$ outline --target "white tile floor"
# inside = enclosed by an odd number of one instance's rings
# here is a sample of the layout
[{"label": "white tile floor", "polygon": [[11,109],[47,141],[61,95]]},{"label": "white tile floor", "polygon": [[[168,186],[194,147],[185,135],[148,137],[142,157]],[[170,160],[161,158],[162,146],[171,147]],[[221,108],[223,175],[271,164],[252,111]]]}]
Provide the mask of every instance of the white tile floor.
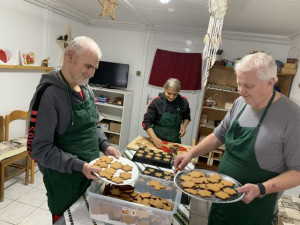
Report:
[{"label": "white tile floor", "polygon": [[52,221],[51,214],[48,208],[47,202],[46,191],[40,171],[36,169],[35,176],[35,180],[34,184],[30,184],[26,187],[24,183],[25,178],[25,174],[22,174],[9,180],[5,182],[4,201],[0,203],[0,225],[51,225]]}]

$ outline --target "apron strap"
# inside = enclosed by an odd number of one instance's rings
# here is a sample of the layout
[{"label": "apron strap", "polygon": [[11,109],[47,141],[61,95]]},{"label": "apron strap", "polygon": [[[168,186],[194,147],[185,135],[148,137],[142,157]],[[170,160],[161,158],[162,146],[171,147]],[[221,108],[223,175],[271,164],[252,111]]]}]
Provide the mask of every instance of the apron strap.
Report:
[{"label": "apron strap", "polygon": [[271,105],[275,97],[276,92],[274,88],[273,90],[273,94],[270,100],[269,101],[267,106],[263,113],[263,114],[259,122],[258,127],[260,127],[263,120],[269,109],[269,108]]}]

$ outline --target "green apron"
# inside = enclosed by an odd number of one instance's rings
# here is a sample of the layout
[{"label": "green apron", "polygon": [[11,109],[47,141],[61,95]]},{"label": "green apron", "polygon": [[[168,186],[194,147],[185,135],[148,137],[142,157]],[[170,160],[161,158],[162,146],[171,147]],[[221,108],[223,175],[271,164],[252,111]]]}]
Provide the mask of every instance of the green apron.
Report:
[{"label": "green apron", "polygon": [[[240,127],[238,120],[247,105],[245,105],[226,133],[225,140],[225,145],[226,149],[219,166],[218,172],[225,174],[234,178],[240,182],[243,185],[247,183],[262,183],[278,175],[278,173],[268,171],[260,168],[255,155],[255,143],[258,132],[264,118],[275,96],[275,90],[272,96],[257,126],[258,127]],[[242,201],[231,203],[213,203],[210,212],[208,225],[271,225],[277,197],[277,193],[271,193],[262,198],[255,198],[251,203],[247,204]]]},{"label": "green apron", "polygon": [[[68,90],[70,95],[73,115],[74,124],[71,122],[64,134],[55,136],[55,144],[65,152],[75,155],[80,159],[87,162],[99,157],[99,148],[97,130],[97,113],[95,108],[93,99],[89,91],[89,98],[81,103],[76,103],[72,101],[72,91],[68,83]],[[74,172],[70,174],[66,173],[60,173],[54,170],[45,167],[44,176],[44,182],[47,190],[48,204],[50,210],[52,214],[63,214],[86,190],[90,184],[90,180],[85,177],[83,173],[79,172]],[[60,70],[60,73],[65,82],[67,82]]]},{"label": "green apron", "polygon": [[[163,140],[176,143],[181,143],[181,139],[179,137],[180,135],[179,130],[180,132],[181,123],[182,123],[180,115],[179,110],[174,114],[169,113],[165,111],[166,99],[164,99],[164,107],[162,115],[158,123],[159,124],[154,125],[153,127],[154,133],[155,131],[156,136]],[[177,110],[178,108],[178,101],[177,103]]]}]

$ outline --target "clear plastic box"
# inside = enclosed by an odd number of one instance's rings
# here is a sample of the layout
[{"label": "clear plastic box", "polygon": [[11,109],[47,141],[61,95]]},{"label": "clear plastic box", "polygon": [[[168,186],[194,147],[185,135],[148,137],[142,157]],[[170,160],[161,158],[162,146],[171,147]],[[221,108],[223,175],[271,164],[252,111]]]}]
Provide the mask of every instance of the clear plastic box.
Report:
[{"label": "clear plastic box", "polygon": [[[89,212],[91,218],[97,221],[117,225],[124,225],[128,224],[133,225],[170,225],[172,222],[172,217],[176,212],[181,198],[182,192],[179,191],[172,181],[166,181],[161,179],[140,174],[138,178],[133,185],[135,187],[135,191],[140,192],[149,192],[153,195],[158,196],[167,200],[173,204],[173,211],[168,211],[127,201],[102,195],[105,186],[107,182],[100,180],[92,183],[92,184],[87,191],[89,198]],[[149,181],[156,180],[167,187],[165,188],[158,191],[149,185]]]}]

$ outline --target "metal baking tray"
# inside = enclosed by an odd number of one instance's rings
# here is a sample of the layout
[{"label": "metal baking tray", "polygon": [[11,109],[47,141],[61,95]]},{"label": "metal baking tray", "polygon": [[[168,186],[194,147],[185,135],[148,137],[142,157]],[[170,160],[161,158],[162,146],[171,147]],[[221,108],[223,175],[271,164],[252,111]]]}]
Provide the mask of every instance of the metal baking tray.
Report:
[{"label": "metal baking tray", "polygon": [[229,199],[224,200],[217,197],[216,197],[213,193],[211,197],[202,197],[199,195],[194,195],[187,192],[184,189],[181,185],[181,182],[180,177],[183,175],[189,175],[187,174],[193,171],[198,171],[202,172],[206,174],[206,177],[208,177],[212,174],[218,174],[223,178],[221,179],[228,180],[234,182],[234,186],[232,188],[236,189],[237,188],[242,186],[238,181],[231,177],[214,171],[199,169],[194,169],[192,170],[187,170],[178,172],[176,176],[174,178],[174,182],[178,189],[187,195],[202,201],[208,201],[216,203],[230,203],[239,201],[244,197],[245,193],[241,193],[239,192],[235,195],[231,195]]}]

